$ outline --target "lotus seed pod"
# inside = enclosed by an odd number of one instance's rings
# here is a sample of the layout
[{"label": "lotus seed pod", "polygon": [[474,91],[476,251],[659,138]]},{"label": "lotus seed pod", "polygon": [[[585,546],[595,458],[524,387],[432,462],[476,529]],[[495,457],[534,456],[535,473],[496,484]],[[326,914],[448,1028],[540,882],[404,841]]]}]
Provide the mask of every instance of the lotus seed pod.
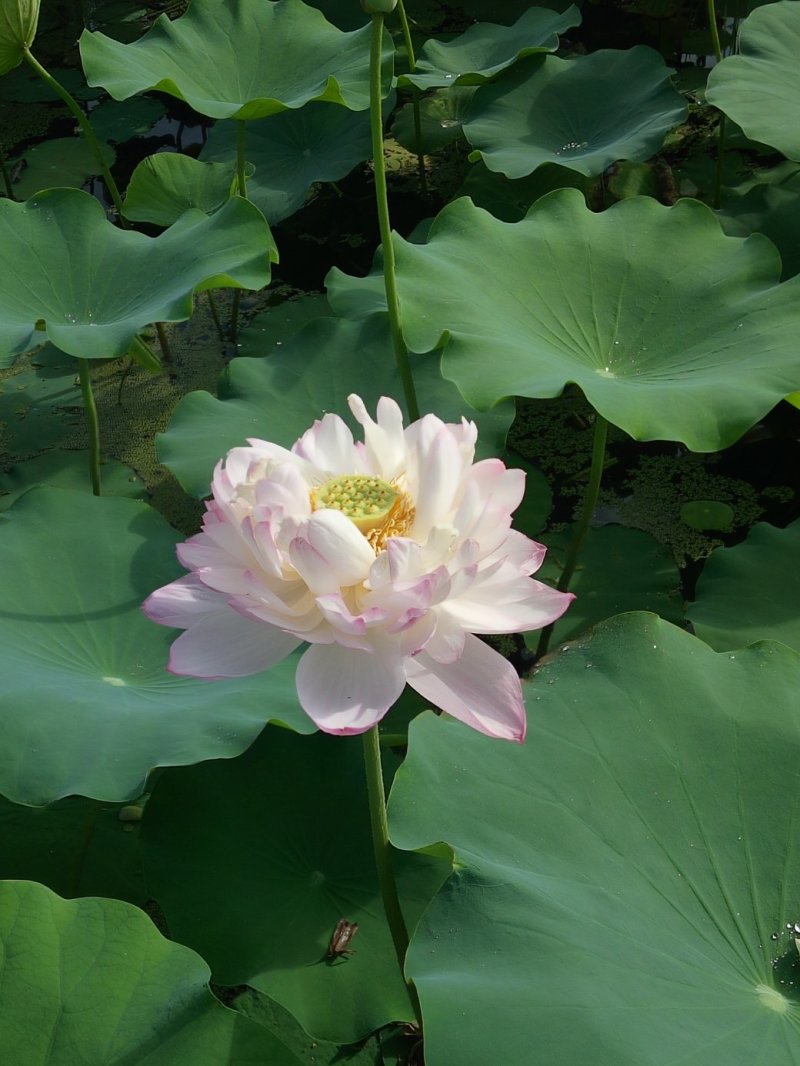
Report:
[{"label": "lotus seed pod", "polygon": [[365,12],[372,14],[389,14],[395,9],[397,0],[361,0],[361,5]]}]

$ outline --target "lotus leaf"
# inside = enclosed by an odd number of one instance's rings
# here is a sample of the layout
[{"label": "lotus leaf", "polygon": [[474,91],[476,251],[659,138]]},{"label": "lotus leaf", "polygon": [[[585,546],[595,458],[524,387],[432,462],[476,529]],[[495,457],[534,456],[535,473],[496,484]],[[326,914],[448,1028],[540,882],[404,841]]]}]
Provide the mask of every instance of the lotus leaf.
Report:
[{"label": "lotus leaf", "polygon": [[740,235],[750,232],[761,232],[774,242],[781,255],[783,268],[781,276],[785,279],[800,273],[800,174],[795,173],[785,181],[778,183],[766,183],[755,185],[740,197],[727,199],[721,218],[722,225],[730,232]]},{"label": "lotus leaf", "polygon": [[141,795],[151,768],[235,755],[248,746],[270,718],[304,731],[314,728],[297,704],[294,681],[295,659],[291,657],[271,671],[238,680],[210,683],[166,674],[167,651],[175,632],[153,624],[139,611],[146,594],[183,573],[173,554],[179,535],[148,505],[123,498],[97,498],[59,488],[33,488],[5,512],[0,523],[0,549],[4,563],[3,599],[0,611],[3,688],[0,697],[0,720],[5,739],[0,756],[0,793],[17,803],[44,804],[74,793],[117,802]]},{"label": "lotus leaf", "polygon": [[756,9],[742,24],[739,36],[739,54],[724,58],[709,74],[706,99],[734,119],[749,137],[775,147],[791,159],[800,161],[800,128],[796,119],[800,108],[800,66],[796,60],[800,50],[800,6],[792,0],[781,0]]},{"label": "lotus leaf", "polygon": [[5,279],[0,298],[0,367],[14,361],[14,357],[45,338],[36,332],[36,322],[44,319],[49,339],[66,353],[83,358],[107,358],[126,354],[138,332],[154,321],[183,321],[192,314],[192,291],[224,286],[259,288],[269,282],[270,264],[276,257],[274,242],[261,213],[251,204],[236,196],[210,220],[199,212],[186,212],[175,225],[155,239],[111,225],[99,201],[77,189],[46,190],[24,204],[0,199],[0,271]]},{"label": "lotus leaf", "polygon": [[[361,737],[298,736],[270,727],[240,760],[208,762],[162,775],[145,809],[142,837],[146,880],[164,908],[172,934],[208,959],[216,982],[228,985],[247,983],[286,1006],[311,1036],[349,1044],[388,1022],[414,1018],[383,914],[371,840]],[[451,868],[449,860],[403,854],[398,857],[399,890],[409,924],[413,925]],[[359,925],[351,958],[325,958],[332,931],[341,917]],[[236,887],[236,907],[229,906],[232,882]],[[202,835],[191,829],[202,823]]]},{"label": "lotus leaf", "polygon": [[420,994],[425,1020],[425,1062],[430,1065],[543,1062],[569,1066],[731,1066],[732,1062],[795,1066],[800,1035],[800,958],[785,925],[798,919],[800,877],[798,763],[800,756],[800,655],[783,645],[766,641],[733,655],[715,653],[696,638],[650,615],[622,615],[598,627],[591,637],[555,655],[525,687],[529,729],[524,746],[492,742],[454,721],[427,713],[411,723],[408,758],[397,774],[390,799],[390,834],[396,846],[413,849],[443,839],[455,849],[456,870],[426,912],[412,942],[406,967]]},{"label": "lotus leaf", "polygon": [[39,14],[40,0],[5,0],[0,6],[0,76],[20,65],[23,57],[23,49],[29,47],[35,38]]},{"label": "lotus leaf", "polygon": [[216,163],[201,162],[189,156],[173,153],[160,153],[146,158],[134,168],[123,205],[123,212],[127,218],[166,227],[174,223],[188,210],[195,208],[208,215],[219,209],[231,196],[236,179],[234,162]]},{"label": "lotus leaf", "polygon": [[[389,356],[391,343],[385,313],[354,322],[342,319],[318,318],[284,341],[279,352],[266,359],[240,358],[231,363],[221,381],[219,400],[200,390],[181,399],[166,433],[157,436],[159,457],[188,492],[201,497],[207,495],[214,466],[229,449],[243,443],[247,437],[261,437],[289,448],[323,411],[336,412],[357,429],[346,403],[347,394],[358,391],[372,411],[380,395],[402,396],[397,369]],[[424,411],[432,410],[445,420],[456,421],[464,414],[478,419],[481,454],[501,453],[515,408],[508,402],[483,415],[469,409],[456,389],[440,376],[437,356],[415,359],[413,372]]]},{"label": "lotus leaf", "polygon": [[581,14],[573,4],[562,13],[539,7],[529,7],[511,27],[489,23],[478,23],[471,26],[461,35],[449,41],[428,40],[421,49],[414,73],[402,74],[398,79],[399,86],[412,85],[422,90],[457,85],[477,85],[489,80],[523,57],[542,52],[554,52],[558,47],[558,34],[581,23]]},{"label": "lotus leaf", "polygon": [[[35,145],[22,156],[23,165],[17,181],[12,185],[16,200],[25,200],[41,190],[57,187],[81,188],[89,178],[100,173],[101,169],[91,148],[85,139],[75,137],[51,139]],[[100,149],[106,165],[110,167],[115,163],[116,155],[110,145],[100,142]]]},{"label": "lotus leaf", "polygon": [[514,179],[523,178],[545,162],[558,163],[587,175],[598,175],[616,160],[643,161],[659,150],[666,132],[683,121],[688,111],[682,97],[670,84],[670,72],[657,52],[640,45],[626,51],[603,50],[569,60],[541,55],[524,60],[497,80],[476,90],[463,131],[475,150],[469,159],[482,159],[488,168]]},{"label": "lotus leaf", "polygon": [[[368,114],[355,113],[329,103],[311,103],[298,110],[289,110],[247,125],[245,140],[245,155],[255,167],[255,173],[247,182],[248,197],[261,209],[270,224],[275,224],[301,208],[314,182],[338,181],[359,163],[371,156],[371,145]],[[221,123],[212,129],[201,153],[201,160],[232,163],[236,156],[236,131],[229,124]]]},{"label": "lotus leaf", "polygon": [[414,351],[427,351],[446,343],[441,368],[474,407],[485,408],[508,394],[542,398],[558,395],[569,381],[577,383],[598,412],[638,440],[679,440],[698,451],[713,451],[731,444],[798,384],[800,360],[796,339],[800,325],[800,282],[795,278],[778,285],[780,262],[774,246],[759,234],[743,239],[726,237],[711,209],[687,199],[669,209],[644,196],[625,199],[600,214],[588,210],[579,191],[562,188],[538,200],[519,224],[504,224],[463,198],[447,206],[435,220],[425,246],[394,237],[405,336]]},{"label": "lotus leaf", "polygon": [[299,1060],[269,1032],[221,1004],[208,989],[209,968],[191,950],[163,938],[145,913],[127,903],[99,898],[66,901],[39,884],[27,881],[0,882],[0,977],[4,988],[0,1011],[0,1045],[7,1063],[54,1066],[74,1066],[78,1063],[134,1063],[138,1066],[170,1066],[183,1061],[203,1066],[247,1066],[269,1062],[270,1066],[299,1066]]},{"label": "lotus leaf", "polygon": [[[297,0],[228,0],[194,0],[187,13],[172,22],[164,14],[139,41],[125,46],[100,33],[84,31],[79,42],[88,84],[101,85],[118,101],[148,90],[165,92],[184,100],[199,113],[213,118],[258,119],[317,100],[331,101],[357,111],[369,107],[368,81],[370,26],[346,34],[332,26],[319,11]],[[383,76],[387,93],[391,74],[392,45],[385,43]]]},{"label": "lotus leaf", "polygon": [[745,541],[730,548],[718,548],[708,559],[698,582],[694,602],[687,607],[687,613],[699,637],[718,650],[730,650],[763,638],[779,640],[800,651],[800,574],[797,563],[800,553],[800,521],[796,521],[783,530],[764,523],[755,524]]}]

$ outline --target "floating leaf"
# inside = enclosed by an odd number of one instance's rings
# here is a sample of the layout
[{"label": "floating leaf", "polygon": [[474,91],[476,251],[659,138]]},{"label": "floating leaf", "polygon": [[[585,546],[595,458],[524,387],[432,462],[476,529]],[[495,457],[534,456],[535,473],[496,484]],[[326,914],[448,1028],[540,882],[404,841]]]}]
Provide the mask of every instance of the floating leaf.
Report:
[{"label": "floating leaf", "polygon": [[23,50],[31,45],[36,35],[39,14],[40,0],[4,0],[0,7],[0,76],[20,65],[23,57]]},{"label": "floating leaf", "polygon": [[[0,830],[4,844],[0,857],[0,880],[36,880],[63,896],[109,896],[142,906],[149,897],[144,885],[139,856],[139,838],[136,823],[120,820],[120,813],[124,808],[73,796],[49,806],[33,808],[12,803],[0,797]],[[128,807],[125,817],[133,813]]]},{"label": "floating leaf", "polygon": [[670,85],[670,71],[658,53],[641,45],[625,51],[603,50],[569,60],[539,54],[517,64],[509,73],[476,91],[463,132],[476,150],[469,159],[482,159],[488,168],[514,179],[523,178],[545,162],[559,163],[587,175],[598,175],[616,160],[644,161],[660,149],[666,132],[686,119],[687,108],[680,94]]},{"label": "floating leaf", "polygon": [[98,138],[119,144],[134,137],[143,136],[149,132],[155,124],[165,113],[164,105],[157,100],[144,97],[138,97],[122,102],[107,99],[91,110],[91,123],[93,131]]},{"label": "floating leaf", "polygon": [[[163,774],[146,806],[142,840],[147,881],[165,911],[172,934],[208,959],[216,982],[228,985],[249,984],[288,1008],[310,1035],[347,1044],[394,1020],[413,1021],[413,1012],[399,971],[380,897],[371,839],[361,737],[300,736],[269,728],[240,760],[212,762]],[[450,863],[428,857],[398,855],[399,892],[411,928],[450,870]],[[359,924],[351,956],[334,960],[325,958],[332,933],[340,918]],[[236,885],[236,907],[230,907],[231,885]]]},{"label": "floating leaf", "polygon": [[[358,111],[369,107],[369,59],[371,26],[345,34],[331,25],[319,11],[297,0],[239,0],[231,4],[210,0],[193,0],[188,12],[173,22],[164,14],[140,40],[126,46],[98,32],[83,31],[79,44],[88,83],[102,86],[118,101],[147,90],[166,92],[187,102],[195,111],[213,118],[258,119],[317,100],[330,101]],[[393,48],[388,40],[384,49],[383,80],[388,93]]]},{"label": "floating leaf", "polygon": [[66,353],[83,358],[107,358],[126,354],[139,330],[156,321],[184,321],[192,312],[192,291],[224,286],[260,288],[269,282],[269,265],[276,257],[274,242],[261,213],[252,205],[236,196],[210,220],[198,212],[187,212],[175,225],[155,239],[117,228],[108,221],[100,202],[80,190],[56,189],[43,192],[24,204],[0,199],[0,271],[6,280],[0,293],[0,366],[9,365],[14,356],[44,339],[36,330],[36,322],[44,319],[49,339]]},{"label": "floating leaf", "polygon": [[796,521],[783,530],[760,522],[753,527],[745,541],[730,548],[718,548],[707,560],[697,585],[695,601],[687,606],[687,613],[699,637],[718,650],[728,650],[766,638],[779,640],[800,651],[800,573],[797,562],[800,557],[800,521]]},{"label": "floating leaf", "polygon": [[428,351],[447,340],[441,368],[474,407],[485,408],[508,394],[542,398],[558,395],[569,381],[578,384],[596,410],[636,439],[678,440],[699,451],[719,450],[733,442],[797,385],[800,375],[797,335],[800,328],[800,285],[795,278],[778,285],[779,259],[772,244],[758,234],[743,240],[724,236],[716,216],[702,204],[684,199],[670,209],[642,196],[624,200],[601,213],[590,212],[578,190],[556,190],[535,203],[524,220],[514,225],[501,223],[463,198],[443,209],[423,246],[394,237],[404,333],[414,351]]},{"label": "floating leaf", "polygon": [[[590,529],[582,546],[577,566],[569,587],[577,597],[564,616],[555,623],[551,645],[574,639],[608,617],[628,611],[652,611],[673,622],[682,621],[682,601],[679,595],[680,576],[672,558],[652,536],[640,530],[610,525]],[[537,578],[555,585],[560,577],[566,551],[575,533],[574,526],[561,533],[542,536],[549,550]],[[534,650],[539,643],[540,632],[525,634],[526,641]]]},{"label": "floating leaf", "polygon": [[[41,190],[57,187],[81,188],[89,178],[100,173],[100,167],[90,147],[84,138],[53,138],[34,146],[21,157],[23,165],[18,180],[13,184],[14,195],[19,200],[25,200]],[[114,164],[116,157],[114,150],[107,144],[100,143],[100,149],[107,167]]]},{"label": "floating leaf", "polygon": [[423,90],[454,85],[478,85],[490,79],[523,57],[542,52],[554,52],[558,47],[558,34],[581,23],[581,14],[573,4],[562,13],[539,7],[528,8],[511,27],[490,23],[478,23],[469,27],[463,34],[447,42],[429,39],[420,50],[415,72],[402,75],[397,79],[400,86],[411,85]]},{"label": "floating leaf", "polygon": [[[0,511],[6,510],[23,493],[35,485],[46,485],[91,493],[88,450],[70,451],[51,450],[25,462],[17,463],[8,470],[0,474]],[[145,488],[141,480],[131,468],[112,459],[102,465],[102,489],[104,495],[140,498],[145,495]]]},{"label": "floating leaf", "polygon": [[0,520],[0,552],[4,561],[3,599],[0,608],[0,654],[3,684],[0,696],[0,719],[4,740],[0,755],[0,793],[17,803],[44,804],[73,793],[116,802],[140,795],[151,768],[236,755],[249,745],[268,720],[279,720],[304,732],[314,728],[297,704],[294,681],[295,659],[291,657],[269,671],[247,678],[211,683],[166,674],[167,651],[175,632],[147,621],[139,607],[150,591],[177,578],[183,571],[173,556],[178,534],[154,511],[141,502],[111,497],[97,498],[57,488],[36,488],[25,494]]},{"label": "floating leaf", "polygon": [[710,530],[717,530],[726,531],[732,528],[735,517],[735,511],[731,506],[723,502],[711,500],[695,500],[682,504],[680,514],[681,520],[693,528],[701,531]]},{"label": "floating leaf", "polygon": [[[463,136],[462,124],[468,112],[469,104],[475,91],[471,86],[432,93],[424,97],[418,104],[420,115],[420,146],[424,153],[434,152]],[[417,152],[417,141],[413,103],[405,105],[399,112],[392,127],[392,134],[398,143],[408,151]]]},{"label": "floating leaf", "polygon": [[[201,497],[208,495],[213,467],[228,450],[254,436],[290,447],[324,411],[336,412],[357,429],[345,401],[349,393],[358,392],[372,411],[380,395],[394,396],[402,405],[402,388],[392,353],[385,313],[354,322],[343,319],[321,318],[307,325],[283,344],[280,351],[266,359],[237,359],[231,363],[220,381],[220,400],[201,390],[185,396],[176,408],[168,430],[157,437],[159,457],[189,493]],[[469,410],[457,390],[440,376],[437,356],[425,356],[414,361],[413,370],[423,412],[432,411],[448,421],[459,420],[462,414],[477,418],[482,455],[502,453],[506,435],[515,411],[511,403],[501,404],[484,416]]]},{"label": "floating leaf", "polygon": [[123,204],[123,213],[129,219],[165,227],[174,223],[188,210],[197,209],[208,215],[219,209],[231,196],[236,176],[233,163],[205,163],[177,153],[161,153],[144,158],[134,169]]},{"label": "floating leaf", "polygon": [[[299,110],[289,110],[247,125],[245,133],[245,154],[256,170],[247,185],[248,196],[262,211],[269,222],[274,225],[301,208],[313,183],[339,180],[372,154],[368,114],[355,113],[328,103],[311,103]],[[203,160],[232,163],[236,157],[236,131],[230,124],[220,123],[212,129],[200,155]]]},{"label": "floating leaf", "polygon": [[800,49],[800,7],[792,0],[780,0],[756,9],[742,24],[739,36],[739,54],[726,57],[709,74],[706,98],[736,121],[749,137],[775,147],[791,159],[800,161],[800,130],[796,119],[800,106],[800,67],[796,61]]},{"label": "floating leaf", "polygon": [[407,968],[418,989],[425,1018],[425,1061],[430,1065],[531,1062],[531,1054],[560,1066],[674,1066],[728,1066],[735,1062],[795,1066],[800,1029],[800,958],[784,927],[800,914],[797,767],[800,756],[800,655],[778,643],[759,644],[735,655],[715,654],[696,638],[650,615],[625,615],[598,627],[590,638],[551,659],[525,688],[529,734],[523,746],[492,742],[452,720],[427,713],[411,724],[408,757],[397,774],[390,802],[390,832],[396,846],[413,849],[443,839],[456,850],[456,869],[424,916],[411,945]]},{"label": "floating leaf", "polygon": [[7,1062],[71,1066],[77,1063],[134,1063],[138,1066],[168,1066],[177,1062],[212,1063],[241,1066],[270,1062],[270,1066],[299,1066],[299,1059],[264,1029],[221,1004],[208,989],[209,968],[191,950],[164,939],[144,912],[124,902],[97,898],[65,901],[42,886],[28,881],[0,882],[0,975],[4,991],[0,1007],[0,1044]]}]

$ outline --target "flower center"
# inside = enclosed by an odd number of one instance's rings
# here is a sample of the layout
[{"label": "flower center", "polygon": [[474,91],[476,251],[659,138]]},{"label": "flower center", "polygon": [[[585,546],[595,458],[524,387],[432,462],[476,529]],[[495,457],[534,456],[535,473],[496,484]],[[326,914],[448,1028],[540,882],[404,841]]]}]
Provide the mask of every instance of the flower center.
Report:
[{"label": "flower center", "polygon": [[312,509],[329,508],[339,510],[352,521],[377,552],[389,537],[403,535],[411,528],[415,512],[409,496],[382,479],[368,475],[341,475],[330,480],[311,493]]}]

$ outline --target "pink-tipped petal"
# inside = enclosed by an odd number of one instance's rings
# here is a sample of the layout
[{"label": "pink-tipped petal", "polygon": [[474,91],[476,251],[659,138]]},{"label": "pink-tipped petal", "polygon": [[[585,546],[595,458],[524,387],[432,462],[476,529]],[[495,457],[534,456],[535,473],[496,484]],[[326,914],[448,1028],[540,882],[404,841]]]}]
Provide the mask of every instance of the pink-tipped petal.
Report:
[{"label": "pink-tipped petal", "polygon": [[364,733],[379,721],[399,697],[405,685],[405,676],[401,658],[396,655],[353,650],[334,644],[314,644],[304,654],[297,668],[296,681],[299,700],[304,710],[322,731],[339,735]]},{"label": "pink-tipped petal", "polygon": [[233,678],[245,676],[265,670],[282,660],[302,642],[297,637],[264,623],[250,620],[228,606],[207,614],[183,633],[171,646],[168,669],[172,674],[207,679]]},{"label": "pink-tipped petal", "polygon": [[357,394],[351,394],[348,398],[348,404],[354,416],[364,429],[366,460],[371,471],[385,480],[390,481],[404,469],[406,454],[402,412],[395,401],[387,397],[382,397],[377,404],[377,422],[371,418],[362,399]]},{"label": "pink-tipped petal", "polygon": [[310,462],[320,470],[332,474],[354,473],[359,471],[360,458],[355,449],[352,433],[344,421],[336,414],[328,413],[314,424],[292,447],[293,453]]},{"label": "pink-tipped petal", "polygon": [[476,637],[468,633],[462,657],[451,663],[439,663],[424,651],[406,663],[407,682],[427,700],[471,727],[491,737],[521,742],[525,737],[526,721],[520,681],[510,662]]},{"label": "pink-tipped petal", "polygon": [[209,613],[226,607],[226,596],[209,588],[194,574],[188,574],[167,585],[155,590],[142,604],[143,613],[153,621],[162,625],[182,629],[187,629]]},{"label": "pink-tipped petal", "polygon": [[540,629],[560,618],[574,598],[573,594],[560,592],[531,578],[518,577],[508,582],[488,582],[483,585],[476,583],[469,587],[460,597],[446,601],[440,609],[464,629],[473,633],[498,634]]}]

